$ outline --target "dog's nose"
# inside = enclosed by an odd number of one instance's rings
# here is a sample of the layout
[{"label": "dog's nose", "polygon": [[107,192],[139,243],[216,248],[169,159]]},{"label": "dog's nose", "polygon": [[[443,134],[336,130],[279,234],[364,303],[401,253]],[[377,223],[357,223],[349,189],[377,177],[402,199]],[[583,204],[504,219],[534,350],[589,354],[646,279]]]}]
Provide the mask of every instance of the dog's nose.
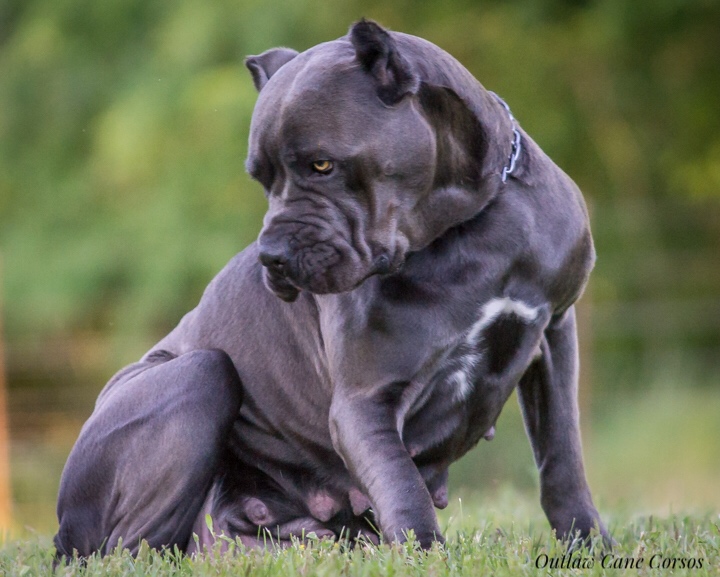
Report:
[{"label": "dog's nose", "polygon": [[391,269],[390,260],[387,254],[382,254],[374,261],[373,271],[375,274],[384,275],[389,273]]},{"label": "dog's nose", "polygon": [[263,250],[259,255],[259,259],[262,265],[279,273],[283,272],[288,259],[286,255],[278,251]]}]

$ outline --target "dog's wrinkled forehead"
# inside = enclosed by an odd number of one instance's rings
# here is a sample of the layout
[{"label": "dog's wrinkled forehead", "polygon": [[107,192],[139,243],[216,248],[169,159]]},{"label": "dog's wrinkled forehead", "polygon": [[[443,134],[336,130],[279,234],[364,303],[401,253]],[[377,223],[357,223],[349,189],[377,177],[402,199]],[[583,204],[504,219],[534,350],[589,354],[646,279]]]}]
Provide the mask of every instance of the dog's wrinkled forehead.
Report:
[{"label": "dog's wrinkled forehead", "polygon": [[353,155],[360,143],[369,145],[382,129],[391,130],[395,114],[378,98],[376,88],[357,60],[355,49],[349,41],[342,39],[319,45],[299,55],[285,64],[269,80],[260,92],[253,116],[250,134],[249,165],[264,154],[272,156],[283,153],[287,150],[331,149],[337,155]]}]

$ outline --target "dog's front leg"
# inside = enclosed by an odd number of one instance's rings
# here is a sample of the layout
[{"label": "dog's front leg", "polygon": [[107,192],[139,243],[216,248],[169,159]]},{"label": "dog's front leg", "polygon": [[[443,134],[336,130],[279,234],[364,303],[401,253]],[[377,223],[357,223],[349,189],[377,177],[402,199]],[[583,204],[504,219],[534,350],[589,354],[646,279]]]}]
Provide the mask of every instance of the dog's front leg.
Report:
[{"label": "dog's front leg", "polygon": [[429,548],[432,542],[443,540],[438,527],[432,499],[421,475],[404,446],[396,426],[396,405],[401,385],[391,384],[374,389],[370,392],[350,390],[344,387],[336,388],[330,410],[330,429],[335,449],[342,458],[354,479],[370,500],[386,541],[404,541],[408,530],[412,529],[422,548]]},{"label": "dog's front leg", "polygon": [[580,434],[577,396],[578,378],[578,360],[577,339],[574,306],[561,317],[553,321],[546,329],[541,344],[541,356],[530,367],[522,378],[518,388],[520,404],[540,475],[541,503],[551,525],[556,531],[558,538],[572,537],[577,530],[583,538],[587,538],[593,526],[598,528],[607,543],[612,543],[593,503],[584,470]]}]

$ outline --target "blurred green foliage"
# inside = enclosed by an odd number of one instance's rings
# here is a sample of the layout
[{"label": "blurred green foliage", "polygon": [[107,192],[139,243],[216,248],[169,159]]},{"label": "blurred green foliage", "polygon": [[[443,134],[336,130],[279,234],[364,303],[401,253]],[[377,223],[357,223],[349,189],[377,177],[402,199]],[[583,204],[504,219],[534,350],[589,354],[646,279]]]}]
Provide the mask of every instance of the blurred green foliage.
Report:
[{"label": "blurred green foliage", "polygon": [[720,95],[720,2],[709,0],[656,0],[650,4],[619,0],[428,0],[244,1],[156,0],[4,0],[0,5],[0,250],[3,260],[7,339],[11,342],[88,332],[117,335],[144,342],[167,331],[197,300],[204,286],[232,255],[256,237],[266,205],[260,190],[243,172],[250,115],[256,97],[242,58],[280,44],[302,49],[344,34],[351,21],[367,15],[392,28],[428,38],[456,56],[488,87],[504,96],[527,131],[583,187],[592,208],[599,259],[588,301],[594,303],[596,366],[605,367],[605,360],[637,377],[637,366],[653,367],[676,353],[702,371],[717,370],[720,341]]}]

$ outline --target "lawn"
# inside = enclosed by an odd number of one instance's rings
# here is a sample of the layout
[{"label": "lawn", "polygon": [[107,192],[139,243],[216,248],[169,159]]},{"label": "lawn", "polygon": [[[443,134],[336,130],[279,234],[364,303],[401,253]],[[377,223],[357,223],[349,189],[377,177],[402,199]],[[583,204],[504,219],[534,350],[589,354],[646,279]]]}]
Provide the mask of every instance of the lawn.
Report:
[{"label": "lawn", "polygon": [[[85,566],[75,561],[57,570],[57,575],[108,576],[234,576],[238,575],[279,576],[317,576],[492,575],[584,575],[625,574],[615,566],[631,567],[637,575],[655,574],[704,576],[720,574],[720,519],[717,514],[674,515],[663,518],[636,516],[625,511],[615,510],[604,515],[617,544],[611,552],[603,551],[598,540],[569,554],[565,546],[554,539],[539,509],[530,496],[506,490],[490,502],[471,497],[455,500],[440,517],[448,539],[445,546],[436,545],[428,552],[420,551],[411,544],[349,547],[329,541],[311,541],[282,550],[246,550],[240,545],[230,544],[230,552],[223,554],[218,550],[193,558],[173,552],[159,553],[142,548],[136,560],[121,551],[102,559],[90,558]],[[32,536],[21,540],[12,540],[4,543],[0,552],[0,574],[20,577],[51,574],[54,549],[48,536]]]}]

